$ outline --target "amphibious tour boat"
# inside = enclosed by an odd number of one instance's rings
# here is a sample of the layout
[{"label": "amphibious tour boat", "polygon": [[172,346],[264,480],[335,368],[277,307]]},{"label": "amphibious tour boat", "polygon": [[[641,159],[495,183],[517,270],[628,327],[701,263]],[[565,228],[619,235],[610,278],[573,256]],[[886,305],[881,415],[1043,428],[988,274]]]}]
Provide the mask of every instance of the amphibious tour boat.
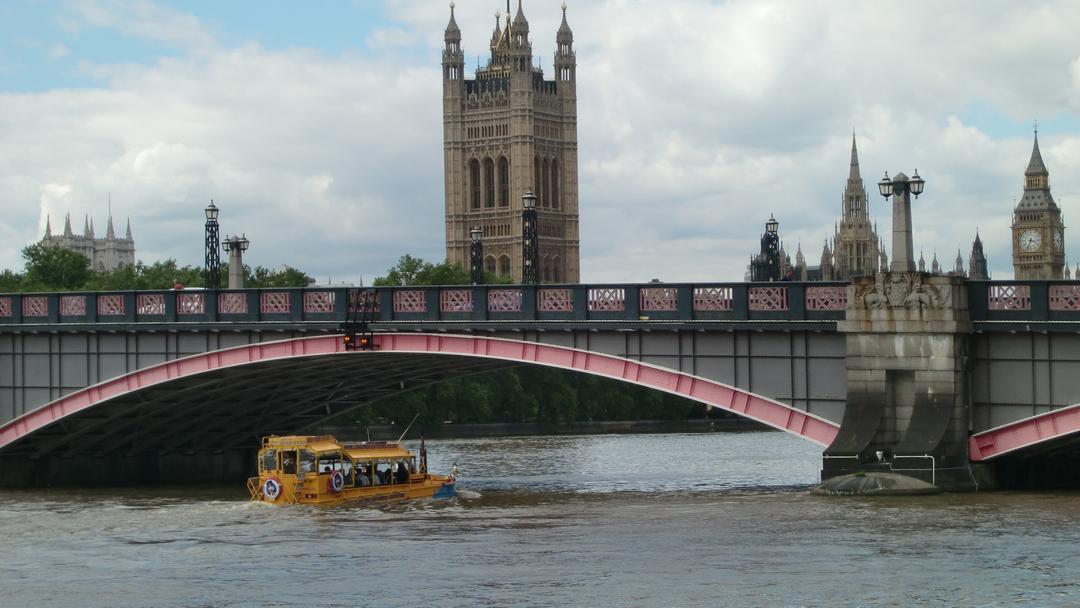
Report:
[{"label": "amphibious tour boat", "polygon": [[351,443],[340,442],[330,435],[320,436],[272,436],[264,438],[258,456],[258,477],[249,478],[247,484],[252,500],[274,503],[294,503],[330,505],[342,503],[381,503],[423,498],[449,498],[456,495],[454,474],[443,476],[428,473],[426,448],[422,440],[418,458],[398,442],[373,442]]}]

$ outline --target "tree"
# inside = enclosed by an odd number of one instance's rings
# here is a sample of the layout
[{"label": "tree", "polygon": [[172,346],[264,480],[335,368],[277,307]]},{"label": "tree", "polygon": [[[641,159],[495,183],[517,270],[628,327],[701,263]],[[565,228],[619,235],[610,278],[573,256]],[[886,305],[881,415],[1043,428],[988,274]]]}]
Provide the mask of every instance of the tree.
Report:
[{"label": "tree", "polygon": [[306,287],[314,280],[305,273],[292,267],[285,266],[278,270],[272,270],[259,266],[252,270],[245,267],[246,275],[245,286],[255,288],[270,288]]},{"label": "tree", "polygon": [[[401,257],[396,265],[388,269],[386,277],[375,278],[373,286],[449,285],[467,285],[471,283],[470,273],[460,265],[444,261],[439,264],[433,264],[406,253]],[[511,282],[510,277],[484,272],[484,280],[486,284],[507,284]]]},{"label": "tree", "polygon": [[81,254],[67,249],[38,243],[25,247],[22,252],[25,263],[24,288],[33,291],[68,291],[84,288],[91,276],[90,261]]}]

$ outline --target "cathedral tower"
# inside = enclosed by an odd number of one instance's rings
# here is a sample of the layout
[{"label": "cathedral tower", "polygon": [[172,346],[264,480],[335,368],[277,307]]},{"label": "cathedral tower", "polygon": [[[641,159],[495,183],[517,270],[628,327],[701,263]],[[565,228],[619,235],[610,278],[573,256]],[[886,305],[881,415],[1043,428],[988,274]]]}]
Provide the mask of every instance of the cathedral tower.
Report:
[{"label": "cathedral tower", "polygon": [[842,218],[838,229],[834,235],[834,280],[847,280],[854,276],[873,275],[877,271],[879,259],[878,245],[879,241],[871,223],[868,211],[867,197],[860,171],[855,136],[853,133],[849,175],[842,198]]},{"label": "cathedral tower", "polygon": [[1031,157],[1026,171],[1023,196],[1014,210],[1012,226],[1012,253],[1015,279],[1023,280],[1062,279],[1065,255],[1064,246],[1064,226],[1060,209],[1053,200],[1048,183],[1048,171],[1041,156],[1036,131]]},{"label": "cathedral tower", "polygon": [[483,230],[484,270],[522,280],[522,195],[531,189],[537,196],[540,278],[544,282],[576,283],[580,280],[577,171],[576,58],[564,4],[562,22],[557,32],[553,80],[545,80],[543,71],[534,64],[528,24],[520,0],[514,17],[496,15],[487,65],[477,69],[473,79],[465,79],[460,30],[455,20],[453,3],[444,38],[443,79],[445,230],[447,260],[468,267],[470,262],[470,230],[477,225]]}]

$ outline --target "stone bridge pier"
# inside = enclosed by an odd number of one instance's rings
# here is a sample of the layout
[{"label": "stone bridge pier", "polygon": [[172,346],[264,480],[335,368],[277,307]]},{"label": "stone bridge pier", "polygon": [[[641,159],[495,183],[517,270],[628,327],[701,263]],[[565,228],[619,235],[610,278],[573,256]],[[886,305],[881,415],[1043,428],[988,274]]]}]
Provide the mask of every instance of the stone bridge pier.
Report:
[{"label": "stone bridge pier", "polygon": [[837,437],[823,454],[822,481],[849,473],[876,471],[900,473],[926,481],[948,491],[976,488],[968,450],[968,430],[970,426],[970,399],[967,389],[969,335],[972,331],[965,284],[962,278],[931,276],[916,272],[891,272],[855,279],[848,289],[846,319],[837,324],[846,341],[847,404]]}]

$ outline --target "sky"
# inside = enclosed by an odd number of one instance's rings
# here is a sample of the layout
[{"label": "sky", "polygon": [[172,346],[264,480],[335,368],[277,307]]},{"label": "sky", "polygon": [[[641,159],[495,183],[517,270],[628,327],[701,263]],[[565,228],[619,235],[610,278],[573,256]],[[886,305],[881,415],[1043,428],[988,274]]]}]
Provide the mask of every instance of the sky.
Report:
[{"label": "sky", "polygon": [[[1035,120],[1054,196],[1064,211],[1068,259],[1080,263],[1080,231],[1069,228],[1080,194],[1080,2],[961,1],[566,0],[577,56],[582,282],[741,281],[767,217],[775,213],[788,252],[800,246],[812,266],[839,219],[854,130],[873,220],[889,246],[891,207],[874,191],[881,174],[920,171],[926,193],[912,204],[915,249],[951,268],[959,248],[966,264],[976,230],[982,235],[993,278],[1012,278],[1010,222],[1031,151]],[[290,264],[327,283],[371,281],[407,253],[437,262],[445,256],[440,61],[449,3],[425,0],[346,0],[306,3],[280,1],[6,0],[0,4],[0,191],[5,211],[0,222],[0,268],[22,268],[21,248],[40,239],[48,216],[56,232],[69,212],[77,233],[88,215],[101,236],[110,210],[119,227],[130,217],[138,258],[148,263],[169,258],[198,267],[203,262],[203,209],[212,198],[220,209],[221,234],[243,233],[252,241],[245,262],[274,268]],[[487,46],[500,0],[456,0],[468,72],[489,54]],[[523,0],[534,50],[549,79],[562,0]]]}]

